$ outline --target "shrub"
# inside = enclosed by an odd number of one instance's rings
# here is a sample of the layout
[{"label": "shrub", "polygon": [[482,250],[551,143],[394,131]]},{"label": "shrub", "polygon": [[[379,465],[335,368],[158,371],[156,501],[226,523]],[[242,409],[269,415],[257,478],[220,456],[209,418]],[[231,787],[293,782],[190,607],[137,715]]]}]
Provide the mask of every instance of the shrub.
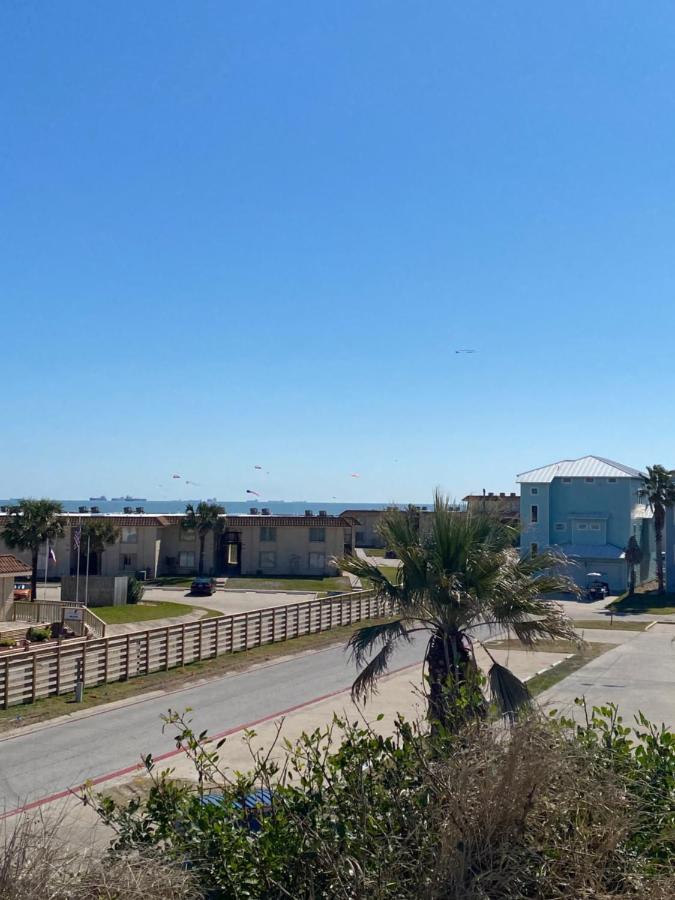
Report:
[{"label": "shrub", "polygon": [[51,635],[50,628],[32,627],[28,631],[28,639],[32,642],[42,642],[50,639]]},{"label": "shrub", "polygon": [[[443,733],[430,737],[420,725],[399,719],[393,736],[383,737],[368,726],[336,719],[330,728],[303,735],[280,762],[252,751],[252,770],[245,775],[220,769],[216,748],[208,748],[205,732],[196,736],[186,718],[170,713],[166,723],[177,727],[176,744],[194,761],[199,788],[173,782],[168,772],[156,772],[151,756],[145,760],[153,782],[147,802],[116,807],[110,799],[88,796],[118,835],[114,851],[128,853],[160,846],[169,860],[188,861],[206,896],[271,898],[453,898],[461,900],[526,897],[668,897],[675,884],[669,864],[673,851],[673,735],[641,720],[630,736],[610,708],[594,710],[585,725],[528,718],[511,727],[483,721],[474,723],[453,736]],[[261,787],[272,791],[271,810],[258,818],[260,829],[252,840],[249,814],[241,810],[241,798]],[[222,804],[202,804],[199,793],[211,784],[222,794]]]},{"label": "shrub", "polygon": [[144,583],[134,577],[128,579],[127,592],[127,604],[136,604],[141,601],[144,593],[145,588]]},{"label": "shrub", "polygon": [[11,648],[16,646],[16,640],[12,637],[6,636],[1,638],[0,639],[0,648]]}]

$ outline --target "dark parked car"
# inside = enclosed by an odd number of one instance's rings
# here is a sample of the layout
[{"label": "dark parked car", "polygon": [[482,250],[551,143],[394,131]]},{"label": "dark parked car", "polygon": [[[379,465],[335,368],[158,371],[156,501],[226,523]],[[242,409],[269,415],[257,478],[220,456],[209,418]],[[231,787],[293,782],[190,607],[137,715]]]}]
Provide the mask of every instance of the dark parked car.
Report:
[{"label": "dark parked car", "polygon": [[216,579],[208,577],[196,577],[191,584],[191,594],[196,595],[200,595],[211,596],[216,590],[217,584]]}]

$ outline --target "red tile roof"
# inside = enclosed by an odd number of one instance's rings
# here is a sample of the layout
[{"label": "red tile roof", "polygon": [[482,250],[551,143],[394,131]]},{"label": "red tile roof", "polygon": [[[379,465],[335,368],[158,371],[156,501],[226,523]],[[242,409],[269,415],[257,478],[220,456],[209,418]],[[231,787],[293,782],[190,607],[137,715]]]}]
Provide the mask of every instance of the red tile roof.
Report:
[{"label": "red tile roof", "polygon": [[31,565],[22,562],[13,555],[0,555],[0,575],[20,575],[29,574],[31,571]]},{"label": "red tile roof", "polygon": [[[344,516],[294,516],[272,515],[268,516],[258,515],[226,515],[222,517],[227,528],[267,525],[275,526],[326,527],[351,527],[352,521]],[[117,526],[134,527],[162,527],[170,525],[178,525],[185,520],[185,514],[157,515],[91,514],[65,513],[63,517],[67,526],[76,526],[81,518],[83,523],[94,521],[107,521]],[[0,527],[6,517],[0,514]]]}]

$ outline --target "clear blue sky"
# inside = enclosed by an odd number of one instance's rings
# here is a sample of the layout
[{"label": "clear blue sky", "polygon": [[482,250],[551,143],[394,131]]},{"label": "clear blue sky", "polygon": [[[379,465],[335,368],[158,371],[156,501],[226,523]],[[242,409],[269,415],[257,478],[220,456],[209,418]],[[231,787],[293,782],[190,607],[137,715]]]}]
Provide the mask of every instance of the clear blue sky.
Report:
[{"label": "clear blue sky", "polygon": [[174,472],[199,482],[201,493],[239,500],[250,486],[268,497],[361,500],[426,500],[437,483],[455,497],[474,489],[512,490],[515,472],[591,451],[632,464],[675,463],[675,424],[670,412],[675,391],[675,8],[671,2],[340,2],[118,2],[7,0],[0,6],[0,279],[4,370],[0,494],[75,497],[128,491],[152,498],[187,494],[169,479]]}]

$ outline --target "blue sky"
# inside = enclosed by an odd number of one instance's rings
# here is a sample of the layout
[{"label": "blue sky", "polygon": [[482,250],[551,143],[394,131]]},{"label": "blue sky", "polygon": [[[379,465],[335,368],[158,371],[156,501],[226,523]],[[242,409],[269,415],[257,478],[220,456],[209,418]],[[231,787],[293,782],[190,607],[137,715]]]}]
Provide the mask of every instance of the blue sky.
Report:
[{"label": "blue sky", "polygon": [[267,498],[424,501],[439,484],[455,497],[472,490],[513,490],[515,473],[564,457],[595,453],[633,464],[675,463],[673,336],[675,332],[675,7],[670,3],[411,2],[114,2],[9,0],[0,7],[0,286],[3,303],[3,439],[0,448],[0,496],[41,495],[75,497],[128,491],[152,498],[175,495],[172,472],[198,482],[204,494],[244,500],[246,488],[259,488]]}]

